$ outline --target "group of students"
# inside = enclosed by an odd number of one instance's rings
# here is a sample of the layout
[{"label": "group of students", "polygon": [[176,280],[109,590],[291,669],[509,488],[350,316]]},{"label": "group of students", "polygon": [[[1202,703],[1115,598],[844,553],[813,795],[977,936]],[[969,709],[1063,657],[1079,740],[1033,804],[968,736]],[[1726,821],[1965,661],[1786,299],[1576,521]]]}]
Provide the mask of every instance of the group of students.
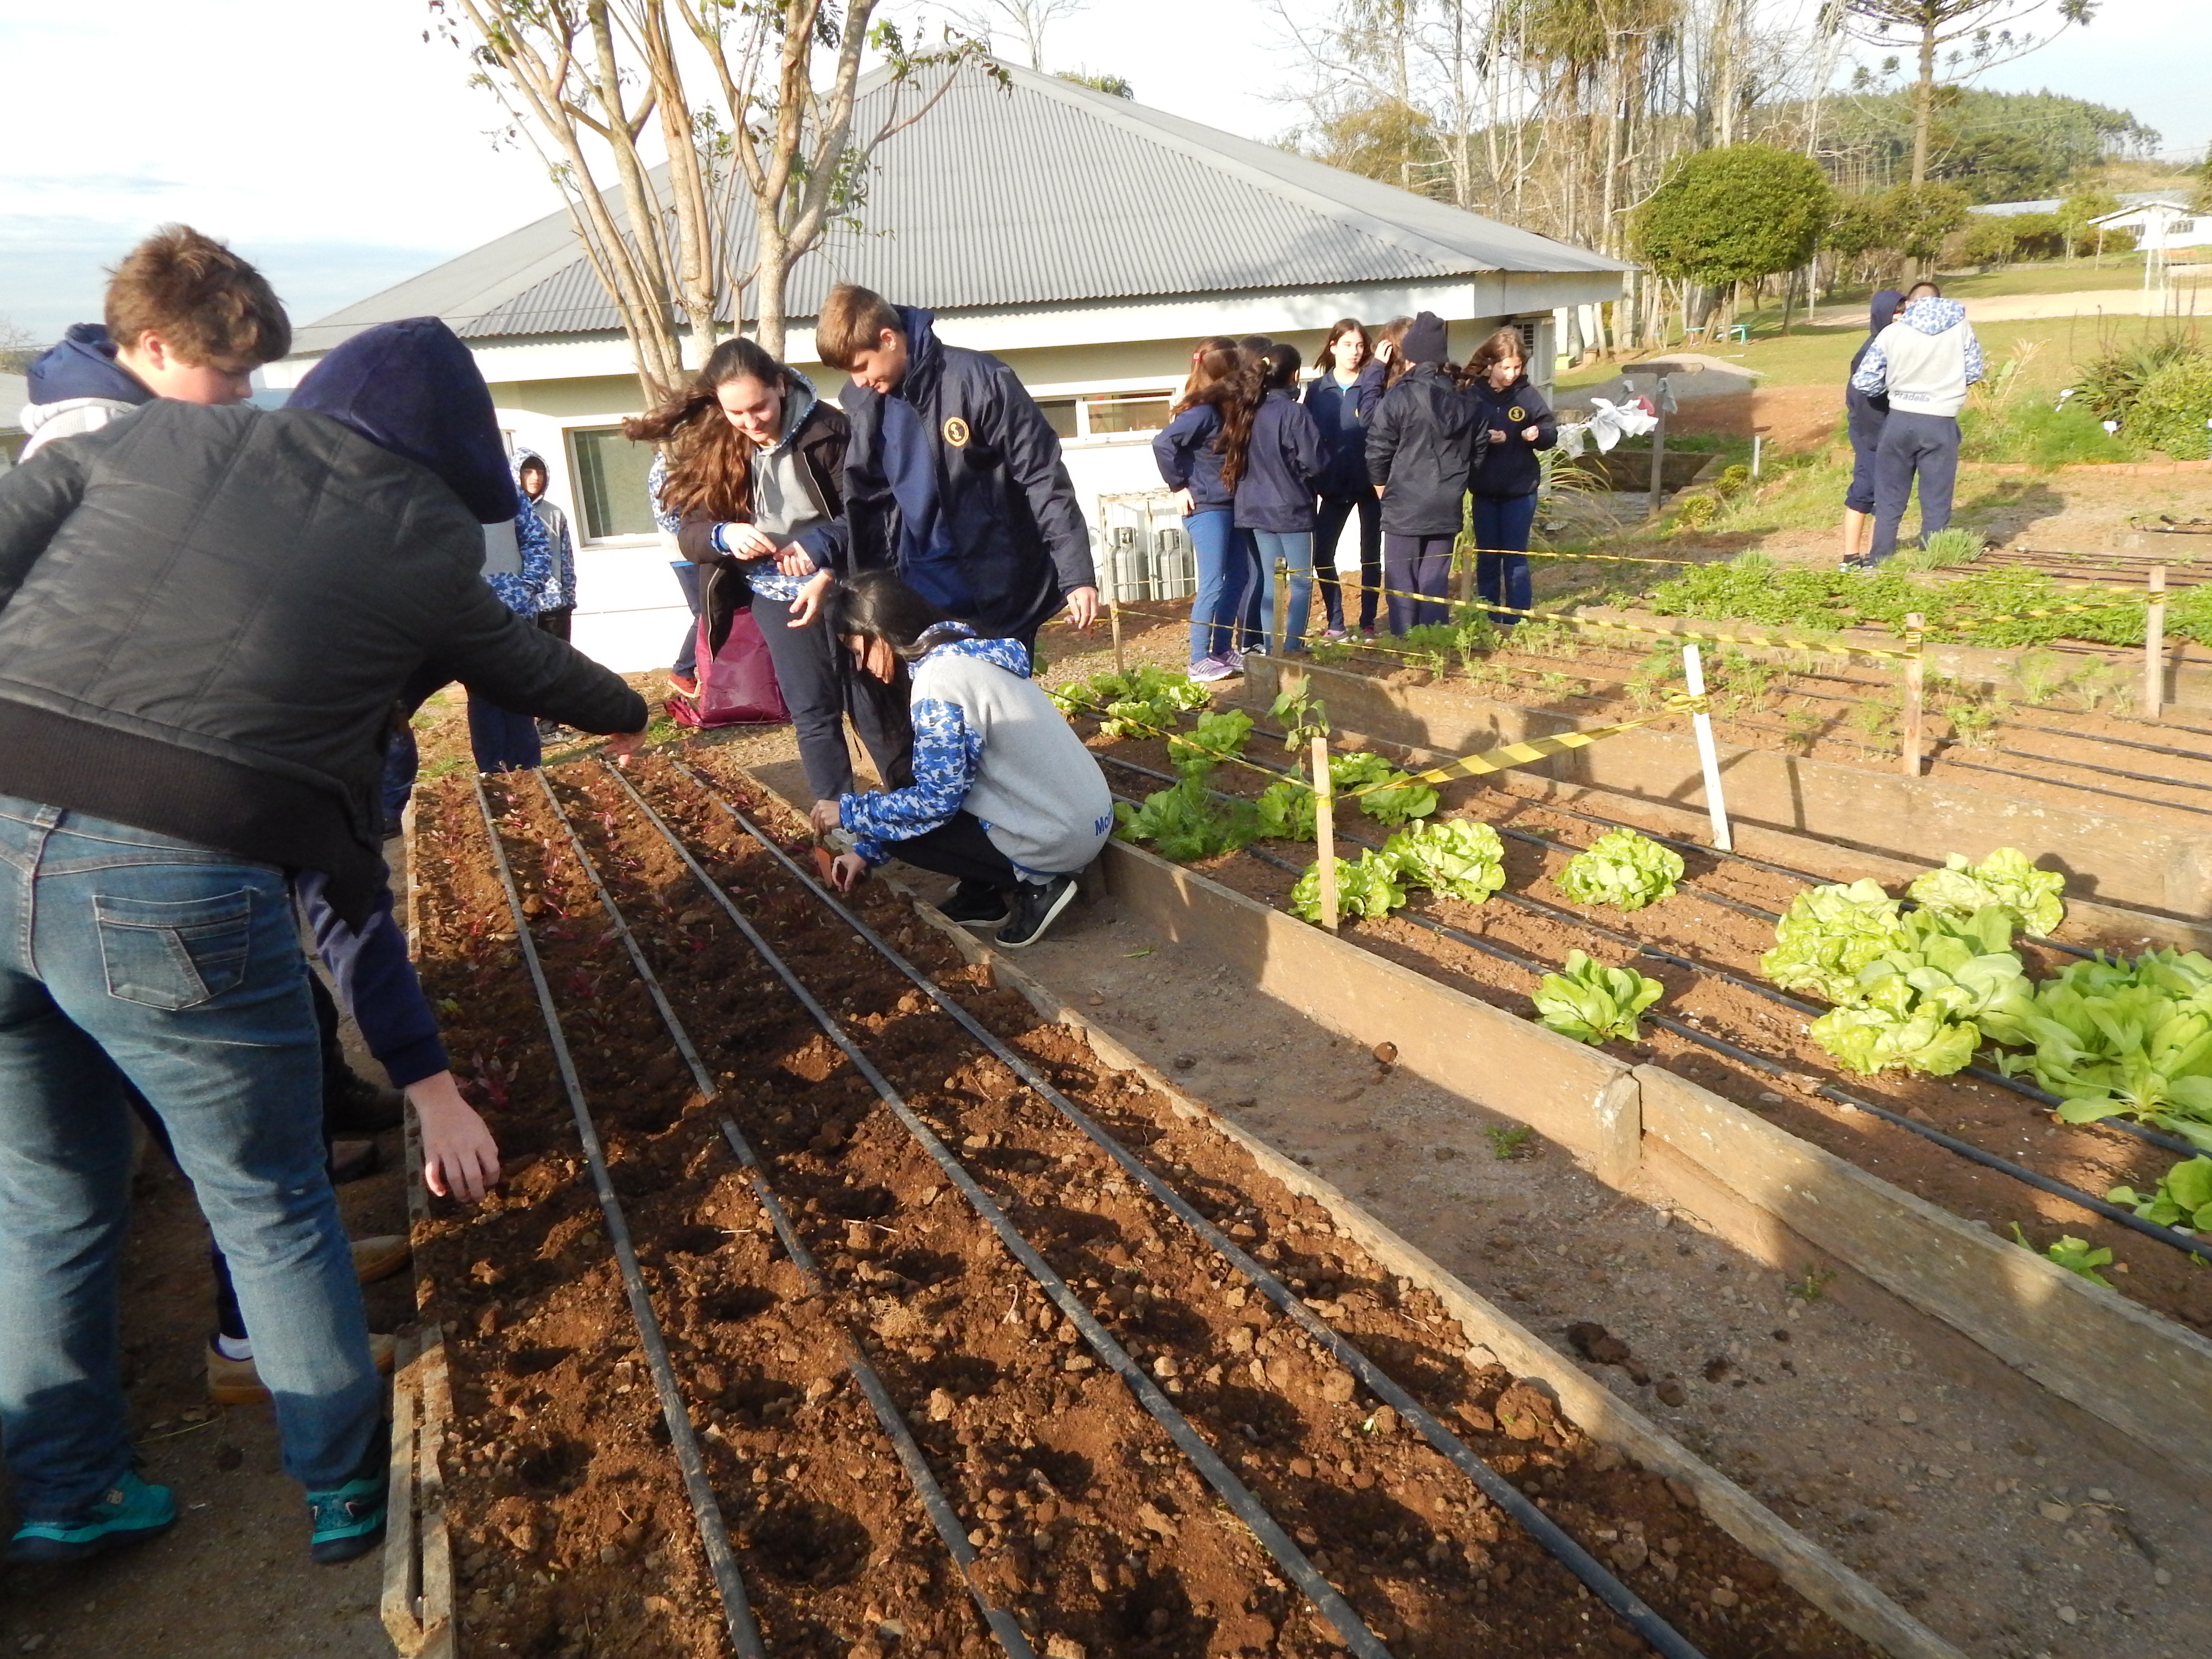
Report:
[{"label": "group of students", "polygon": [[[648,714],[638,692],[569,646],[546,571],[562,526],[538,511],[544,468],[505,454],[489,392],[464,343],[434,318],[374,326],[329,352],[276,410],[246,403],[252,371],[289,349],[289,321],[260,273],[216,240],[171,226],[113,273],[104,327],[80,327],[33,368],[31,453],[0,478],[0,1434],[18,1511],[9,1562],[71,1562],[157,1534],[178,1518],[173,1494],[137,1473],[119,1371],[118,1273],[128,1212],[134,1107],[192,1183],[230,1286],[210,1364],[241,1363],[273,1405],[287,1472],[307,1488],[311,1558],[340,1563],[373,1548],[386,1529],[385,1340],[368,1333],[359,1285],[374,1270],[342,1228],[328,1165],[325,1050],[301,926],[376,1057],[417,1112],[430,1190],[473,1202],[500,1179],[496,1144],[456,1084],[396,924],[383,854],[410,714],[438,688],[458,680],[509,765],[544,720],[605,736],[618,758],[641,742]],[[756,349],[724,348],[691,389],[659,409],[661,503],[711,570],[718,615],[750,605],[787,666],[820,830],[842,832],[835,878],[844,889],[891,856],[956,877],[953,912],[1018,945],[1042,936],[1111,829],[1111,802],[1097,763],[1029,676],[1035,629],[1064,605],[1086,626],[1097,612],[1086,539],[1049,425],[1001,364],[938,343],[927,316],[844,288],[825,306],[823,339],[853,378],[839,411]],[[854,792],[839,723],[851,711],[887,787]]]},{"label": "group of students", "polygon": [[[1540,453],[1557,441],[1557,420],[1528,378],[1520,331],[1501,327],[1482,341],[1462,369],[1449,362],[1446,324],[1425,311],[1370,331],[1355,318],[1332,325],[1312,378],[1298,389],[1301,355],[1293,345],[1256,337],[1200,342],[1168,426],[1152,441],[1157,465],[1182,512],[1196,566],[1188,673],[1209,683],[1240,673],[1246,653],[1265,653],[1278,633],[1289,653],[1304,651],[1316,585],[1323,605],[1323,641],[1350,635],[1335,554],[1345,527],[1356,517],[1359,526],[1359,634],[1374,636],[1380,596],[1389,633],[1444,620],[1454,546],[1465,529],[1475,537],[1477,592],[1508,627],[1531,607],[1527,550],[1540,480]],[[1288,573],[1279,598],[1262,602],[1278,568]]]},{"label": "group of students", "polygon": [[1853,474],[1845,496],[1840,569],[1848,574],[1868,573],[1894,555],[1906,508],[1917,483],[1923,542],[1948,525],[1961,441],[1958,415],[1984,371],[1981,348],[1960,302],[1944,298],[1936,283],[1921,280],[1905,291],[1884,288],[1872,297],[1869,337],[1853,356],[1846,392],[1847,431],[1854,453]]}]

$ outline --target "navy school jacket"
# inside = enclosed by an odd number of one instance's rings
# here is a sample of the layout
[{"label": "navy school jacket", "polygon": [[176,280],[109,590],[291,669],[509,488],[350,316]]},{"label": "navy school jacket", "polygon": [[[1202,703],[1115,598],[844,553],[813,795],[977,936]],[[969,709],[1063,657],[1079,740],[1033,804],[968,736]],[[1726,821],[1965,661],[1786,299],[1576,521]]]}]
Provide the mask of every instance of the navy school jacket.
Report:
[{"label": "navy school jacket", "polygon": [[1152,440],[1152,452],[1162,478],[1171,489],[1189,489],[1194,512],[1227,510],[1234,505],[1234,492],[1222,482],[1222,457],[1214,444],[1223,425],[1218,408],[1201,403],[1181,412]]},{"label": "navy school jacket", "polygon": [[1286,386],[1268,391],[1255,415],[1243,470],[1235,487],[1234,521],[1237,527],[1281,533],[1312,532],[1316,519],[1316,485],[1326,471],[1328,460],[1316,422]]},{"label": "navy school jacket", "polygon": [[[1539,487],[1540,473],[1535,453],[1556,444],[1559,422],[1542,397],[1524,375],[1502,392],[1493,390],[1486,379],[1479,379],[1466,391],[1483,433],[1504,432],[1505,441],[1489,440],[1479,456],[1472,477],[1472,493],[1485,497],[1512,497],[1534,493]],[[1520,435],[1531,424],[1539,429],[1534,442]]]},{"label": "navy school jacket", "polygon": [[1386,365],[1370,360],[1362,365],[1352,386],[1344,387],[1326,370],[1305,386],[1302,399],[1320,431],[1328,458],[1327,471],[1316,487],[1318,495],[1326,498],[1359,497],[1371,491],[1364,459],[1367,425],[1383,393]]}]

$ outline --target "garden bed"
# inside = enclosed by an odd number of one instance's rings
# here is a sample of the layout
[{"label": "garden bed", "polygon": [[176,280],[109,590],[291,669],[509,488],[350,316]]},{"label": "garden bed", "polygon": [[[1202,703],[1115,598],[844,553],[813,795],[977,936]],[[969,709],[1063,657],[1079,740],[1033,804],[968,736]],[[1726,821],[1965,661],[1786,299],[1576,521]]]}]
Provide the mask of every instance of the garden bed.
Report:
[{"label": "garden bed", "polygon": [[[1082,1364],[1034,1291],[603,774],[579,768],[556,786],[720,1087],[701,1098],[627,964],[542,795],[520,779],[505,787],[500,826],[554,994],[769,1652],[981,1652],[983,1629],[836,1357],[841,1329],[857,1331],[983,1553],[978,1581],[1032,1630],[1101,1655],[1335,1650],[1240,1528],[1218,1524],[1205,1489],[1115,1379]],[[461,1072],[503,1139],[514,1178],[483,1210],[434,1216],[419,1242],[453,1377],[445,1462],[463,1653],[718,1652],[721,1617],[580,1164],[470,793],[449,782],[425,789],[418,820],[420,954]],[[1340,1391],[1304,1340],[1219,1273],[1221,1264],[807,896],[679,777],[648,763],[644,786],[768,935],[1057,1267],[1070,1277],[1398,1653],[1455,1653],[1486,1626],[1528,1651],[1629,1651],[1558,1566],[1434,1454]],[[1451,1307],[1379,1263],[1328,1209],[1281,1186],[1237,1146],[967,965],[888,891],[872,890],[863,912],[1206,1212],[1264,1245],[1280,1273],[1565,1524],[1622,1559],[1636,1588],[1713,1654],[1865,1650],[1668,1487],[1544,1407],[1527,1439],[1498,1427],[1512,1373],[1463,1365]],[[814,1299],[781,1256],[714,1123],[723,1109],[740,1119],[832,1285]]]}]

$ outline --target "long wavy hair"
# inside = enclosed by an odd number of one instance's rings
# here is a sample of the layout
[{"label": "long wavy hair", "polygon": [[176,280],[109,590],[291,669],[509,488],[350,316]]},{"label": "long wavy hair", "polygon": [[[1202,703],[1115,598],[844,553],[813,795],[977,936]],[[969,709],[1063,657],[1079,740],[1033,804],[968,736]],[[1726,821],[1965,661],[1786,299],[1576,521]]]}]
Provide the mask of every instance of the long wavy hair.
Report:
[{"label": "long wavy hair", "polygon": [[1510,359],[1522,361],[1524,376],[1527,370],[1527,349],[1519,329],[1508,325],[1496,330],[1481,343],[1468,360],[1464,373],[1464,382],[1470,386],[1485,380],[1491,368],[1498,362]]},{"label": "long wavy hair", "polygon": [[1225,361],[1234,366],[1237,342],[1227,337],[1210,337],[1194,348],[1189,372],[1170,414],[1179,414],[1202,399],[1198,395],[1227,372],[1219,366]]},{"label": "long wavy hair", "polygon": [[1402,316],[1393,319],[1373,331],[1370,350],[1376,353],[1385,343],[1393,347],[1393,351],[1385,370],[1385,386],[1392,386],[1410,366],[1402,355],[1403,337],[1415,319],[1410,316]]},{"label": "long wavy hair", "polygon": [[750,465],[754,446],[729,421],[718,402],[720,387],[748,377],[770,386],[787,387],[787,370],[754,340],[734,337],[720,343],[684,389],[665,396],[648,413],[623,422],[623,431],[629,440],[658,444],[666,462],[660,496],[662,507],[679,514],[697,508],[723,520],[745,520],[751,510]]},{"label": "long wavy hair", "polygon": [[1255,356],[1240,349],[1240,366],[1233,381],[1238,405],[1235,420],[1227,406],[1222,407],[1223,426],[1214,445],[1223,457],[1222,474],[1224,483],[1232,489],[1245,472],[1251,433],[1256,412],[1267,392],[1293,386],[1302,362],[1301,354],[1291,344],[1276,342]]},{"label": "long wavy hair", "polygon": [[1347,332],[1357,336],[1364,349],[1370,353],[1372,343],[1366,328],[1358,319],[1346,317],[1338,320],[1331,325],[1316,360],[1316,371],[1324,374],[1334,372],[1337,366],[1336,358],[1337,341]]}]

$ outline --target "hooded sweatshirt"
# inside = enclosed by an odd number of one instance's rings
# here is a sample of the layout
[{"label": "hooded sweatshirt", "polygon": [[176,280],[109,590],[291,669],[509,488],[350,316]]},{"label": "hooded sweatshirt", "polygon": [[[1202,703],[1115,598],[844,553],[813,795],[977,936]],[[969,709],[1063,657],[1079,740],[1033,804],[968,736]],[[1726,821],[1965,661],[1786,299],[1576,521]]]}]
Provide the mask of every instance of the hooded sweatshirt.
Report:
[{"label": "hooded sweatshirt", "polygon": [[1097,856],[1115,823],[1111,795],[1097,763],[1057,708],[1030,678],[1030,657],[1017,640],[975,638],[964,624],[953,623],[933,631],[939,641],[912,666],[915,783],[896,791],[840,796],[840,821],[855,836],[855,850],[872,866],[896,854],[896,844],[940,827],[964,808],[980,821],[988,837],[1024,876],[1035,879],[1081,871]]},{"label": "hooded sweatshirt", "polygon": [[1887,394],[1891,411],[1954,417],[1965,404],[1968,387],[1983,378],[1983,360],[1978,339],[1966,321],[1963,304],[1946,298],[1929,297],[1912,302],[1900,317],[1883,328],[1863,349],[1850,386],[1869,398]]},{"label": "hooded sweatshirt", "polygon": [[61,341],[35,358],[26,373],[27,400],[21,416],[23,428],[29,436],[18,460],[27,461],[46,444],[61,437],[96,429],[155,398],[153,392],[118,362],[116,349],[101,324],[71,325]]}]

